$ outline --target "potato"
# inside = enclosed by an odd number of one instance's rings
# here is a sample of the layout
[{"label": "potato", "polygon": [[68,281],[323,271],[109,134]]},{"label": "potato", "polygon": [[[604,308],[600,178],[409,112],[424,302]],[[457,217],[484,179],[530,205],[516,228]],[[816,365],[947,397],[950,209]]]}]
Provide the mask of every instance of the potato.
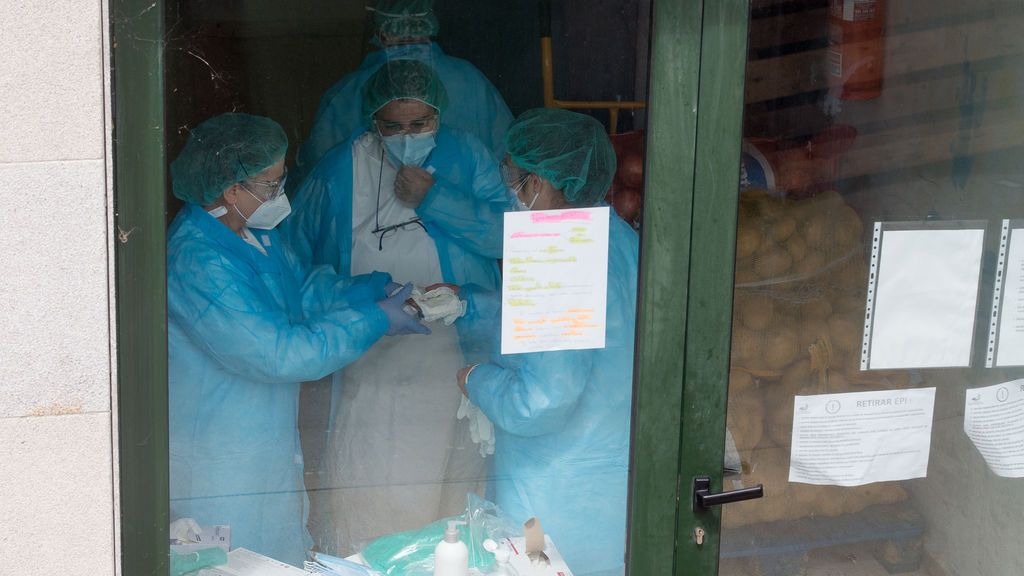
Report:
[{"label": "potato", "polygon": [[769,386],[764,389],[765,403],[765,433],[776,446],[787,447],[791,444],[794,397],[799,388],[793,385],[799,380],[792,380],[788,381],[784,378],[778,386]]},{"label": "potato", "polygon": [[727,427],[731,431],[737,450],[741,452],[751,450],[760,443],[764,433],[764,404],[762,396],[755,390],[751,390],[744,393],[735,393],[731,391],[728,398],[727,419]]},{"label": "potato", "polygon": [[820,273],[825,267],[827,263],[825,258],[821,253],[817,252],[811,251],[804,258],[796,264],[795,269],[796,274],[803,276],[808,276]]},{"label": "potato", "polygon": [[760,293],[747,293],[737,292],[734,301],[734,316],[739,319],[742,325],[752,330],[762,330],[768,327],[774,315],[774,303],[772,299]]},{"label": "potato", "polygon": [[845,290],[859,291],[867,289],[868,279],[868,267],[859,256],[858,256],[838,267],[830,276],[830,281],[835,285]]},{"label": "potato", "polygon": [[761,251],[754,256],[754,270],[758,277],[762,279],[769,279],[781,277],[790,270],[793,260],[789,253],[777,245],[762,246]]},{"label": "potato", "polygon": [[799,354],[799,341],[796,331],[790,328],[782,327],[766,331],[763,343],[763,365],[770,370],[780,370],[797,358]]},{"label": "potato", "polygon": [[741,369],[731,369],[729,375],[728,394],[748,394],[752,393],[758,389],[757,383],[749,372]]},{"label": "potato", "polygon": [[761,345],[759,333],[746,328],[740,327],[733,330],[732,339],[731,358],[733,363],[739,366],[747,368],[754,368],[759,366],[761,362]]},{"label": "potato", "polygon": [[762,235],[760,231],[753,226],[745,225],[738,228],[736,242],[736,255],[737,259],[742,259],[751,256],[761,246],[762,240]]},{"label": "potato", "polygon": [[816,213],[807,220],[804,224],[804,234],[809,245],[813,249],[822,249],[827,247],[832,233],[832,226],[828,215],[823,213]]},{"label": "potato", "polygon": [[801,307],[801,311],[805,318],[826,319],[832,314],[832,306],[828,299],[823,297],[807,301]]},{"label": "potato", "polygon": [[776,243],[783,243],[793,235],[797,228],[797,221],[792,217],[783,215],[775,221],[770,223],[768,227],[768,235],[771,240]]},{"label": "potato", "polygon": [[801,355],[807,353],[809,348],[820,340],[829,337],[829,327],[826,320],[816,317],[805,317],[801,321],[798,331],[798,344]]},{"label": "potato", "polygon": [[811,364],[809,359],[799,359],[786,368],[780,379],[780,383],[784,389],[791,391],[793,393],[798,390],[817,384],[818,380],[818,376],[811,370]]},{"label": "potato", "polygon": [[838,348],[842,351],[847,352],[859,349],[862,343],[862,323],[851,319],[848,315],[834,314],[828,319],[829,333],[833,347]]},{"label": "potato", "polygon": [[809,247],[804,237],[798,234],[794,234],[786,241],[785,246],[786,249],[794,263],[799,262],[805,258],[809,252]]}]

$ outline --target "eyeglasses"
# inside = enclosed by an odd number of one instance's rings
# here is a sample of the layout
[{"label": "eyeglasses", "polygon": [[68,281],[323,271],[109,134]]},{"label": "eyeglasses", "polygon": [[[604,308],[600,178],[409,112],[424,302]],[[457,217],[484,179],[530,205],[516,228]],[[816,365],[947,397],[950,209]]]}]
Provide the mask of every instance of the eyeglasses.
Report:
[{"label": "eyeglasses", "polygon": [[378,250],[382,252],[383,246],[383,242],[386,237],[391,237],[400,230],[415,230],[417,226],[425,232],[428,232],[420,217],[414,217],[407,221],[381,228],[379,226],[370,232],[379,236]]},{"label": "eyeglasses", "polygon": [[429,116],[413,120],[407,123],[374,119],[375,124],[382,135],[388,136],[400,134],[417,134],[434,129],[439,116],[435,114]]},{"label": "eyeglasses", "polygon": [[501,162],[499,165],[501,176],[505,184],[512,189],[517,189],[522,186],[525,181],[529,176],[529,172],[524,171],[505,162]]},{"label": "eyeglasses", "polygon": [[[246,177],[246,179],[238,183],[240,186],[251,194],[264,201],[273,201],[284,193],[289,170],[285,167],[281,177],[276,180],[270,181],[257,180],[250,177],[244,166],[239,160],[239,165]],[[253,185],[266,189],[273,190],[267,194],[262,194],[258,193],[246,186],[245,182],[249,182]]]}]

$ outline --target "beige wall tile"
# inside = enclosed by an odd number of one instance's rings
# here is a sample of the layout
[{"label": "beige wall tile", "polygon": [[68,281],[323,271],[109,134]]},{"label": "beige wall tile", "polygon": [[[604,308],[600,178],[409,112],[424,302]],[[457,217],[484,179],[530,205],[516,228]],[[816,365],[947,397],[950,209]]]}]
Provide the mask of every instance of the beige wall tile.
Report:
[{"label": "beige wall tile", "polygon": [[100,0],[4,0],[2,12],[3,29],[0,35],[0,108],[3,112],[3,126],[0,130],[0,163],[30,161],[102,158],[104,143],[104,107],[101,7]]},{"label": "beige wall tile", "polygon": [[0,535],[0,565],[4,574],[78,574],[94,576],[113,576],[115,569],[113,538],[113,498],[111,464],[111,434],[109,413],[0,419],[0,452],[4,459],[0,472]]},{"label": "beige wall tile", "polygon": [[110,410],[110,392],[107,223],[104,160],[89,161],[0,164],[0,209],[4,225],[0,227],[0,247],[4,263],[0,279],[0,325],[4,326],[3,344],[0,348],[0,417]]}]

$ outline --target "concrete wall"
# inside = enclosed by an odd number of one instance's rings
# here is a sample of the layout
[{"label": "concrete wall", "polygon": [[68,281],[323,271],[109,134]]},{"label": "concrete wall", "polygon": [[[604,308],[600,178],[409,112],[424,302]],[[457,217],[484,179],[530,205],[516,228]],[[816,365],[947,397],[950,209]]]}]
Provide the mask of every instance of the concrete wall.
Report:
[{"label": "concrete wall", "polygon": [[50,573],[103,575],[115,573],[115,482],[112,426],[111,301],[109,287],[109,215],[106,68],[106,2],[102,0],[16,0],[4,4],[0,51],[0,215],[0,222],[0,326],[4,326],[0,354],[0,547],[0,571],[6,574],[33,574],[44,559]]}]

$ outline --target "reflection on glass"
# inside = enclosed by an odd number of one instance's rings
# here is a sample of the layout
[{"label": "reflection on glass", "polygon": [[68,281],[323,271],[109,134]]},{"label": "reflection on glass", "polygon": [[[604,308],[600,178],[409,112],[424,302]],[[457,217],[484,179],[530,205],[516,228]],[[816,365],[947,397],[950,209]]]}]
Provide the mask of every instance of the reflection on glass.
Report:
[{"label": "reflection on glass", "polygon": [[[580,350],[554,344],[528,353],[500,354],[502,265],[513,261],[503,250],[503,221],[508,210],[588,209],[605,205],[616,173],[617,153],[602,115],[538,108],[540,86],[516,120],[496,87],[473,63],[447,55],[435,41],[440,23],[429,0],[378,0],[366,14],[321,1],[344,37],[364,34],[358,23],[365,15],[372,46],[361,62],[345,53],[347,69],[330,60],[291,57],[323,41],[327,27],[315,18],[248,4],[229,14],[194,2],[171,3],[178,20],[171,39],[170,114],[182,130],[169,143],[173,195],[182,205],[168,231],[169,387],[173,563],[181,567],[185,553],[215,545],[230,551],[229,560],[336,566],[347,558],[389,573],[433,574],[435,548],[444,538],[462,540],[468,548],[467,565],[487,574],[506,548],[514,567],[524,552],[580,576],[622,574],[624,563],[638,249],[641,137],[633,134],[629,189],[635,198],[626,223],[614,210],[596,208],[608,230],[607,295],[603,346]],[[634,90],[632,71],[593,67],[595,82],[613,76]],[[494,63],[513,51],[497,42],[480,54]],[[492,32],[522,41],[519,20]],[[560,232],[573,242],[588,242],[568,221]],[[502,177],[501,161],[520,176],[513,190]],[[540,67],[534,55],[525,52],[518,66]],[[592,316],[569,320],[564,331],[573,331]],[[542,270],[531,281],[555,290]],[[523,531],[529,518],[536,517],[539,532]],[[580,96],[611,100],[595,89]],[[319,110],[302,106],[320,99]]]},{"label": "reflection on glass", "polygon": [[[1024,523],[1021,507],[1003,505],[1020,499],[1020,487],[1000,480],[964,431],[965,396],[1019,376],[1010,371],[984,369],[1000,222],[1021,215],[1019,156],[1024,144],[1020,98],[1022,8],[1018,3],[900,2],[837,0],[796,4],[770,0],[752,3],[741,182],[737,232],[728,426],[742,460],[742,471],[725,477],[724,489],[764,483],[765,498],[724,508],[720,574],[909,574],[933,576],[1012,573],[1024,558],[1008,533],[992,532],[989,526]],[[959,255],[914,260],[915,277],[896,276],[913,290],[913,309],[932,310],[928,341],[962,343],[971,368],[862,370],[864,328],[874,320],[865,305],[877,295],[869,293],[874,225],[899,222],[920,228],[960,228],[963,221],[980,221],[985,237],[977,312],[958,326],[937,320],[950,283],[934,287],[925,278],[941,277]],[[899,326],[902,310],[891,310],[885,321],[910,335],[922,326]],[[993,538],[983,547],[963,541],[965,533],[987,533]],[[938,351],[913,348],[922,338],[899,344],[925,357]],[[969,286],[978,283],[977,265],[970,276],[956,281]],[[964,493],[986,494],[970,504]]]}]

